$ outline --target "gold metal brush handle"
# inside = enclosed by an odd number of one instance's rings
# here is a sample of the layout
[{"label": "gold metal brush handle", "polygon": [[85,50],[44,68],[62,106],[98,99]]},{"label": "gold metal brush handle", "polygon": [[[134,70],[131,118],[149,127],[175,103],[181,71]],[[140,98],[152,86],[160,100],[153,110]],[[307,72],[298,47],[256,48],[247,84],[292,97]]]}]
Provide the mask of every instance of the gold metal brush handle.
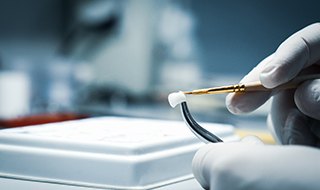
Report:
[{"label": "gold metal brush handle", "polygon": [[245,84],[240,84],[224,86],[219,87],[207,88],[184,92],[184,94],[200,95],[207,94],[216,94],[229,93],[233,93],[259,91],[277,91],[281,90],[288,89],[296,88],[298,85],[307,80],[316,79],[320,79],[320,74],[311,74],[313,75],[308,75],[300,76],[290,81],[275,88],[271,89],[269,89],[263,86],[260,82],[260,81],[249,82]]},{"label": "gold metal brush handle", "polygon": [[235,85],[231,85],[218,87],[210,88],[201,89],[190,91],[184,92],[184,94],[202,95],[203,94],[220,94],[225,93],[240,92],[244,92],[245,90],[245,85],[243,84],[237,84]]}]

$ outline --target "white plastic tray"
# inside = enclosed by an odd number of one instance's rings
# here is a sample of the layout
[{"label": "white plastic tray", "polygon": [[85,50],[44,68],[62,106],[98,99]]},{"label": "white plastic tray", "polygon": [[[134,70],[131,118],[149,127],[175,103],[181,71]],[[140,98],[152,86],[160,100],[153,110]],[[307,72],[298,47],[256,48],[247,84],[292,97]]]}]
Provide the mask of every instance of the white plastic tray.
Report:
[{"label": "white plastic tray", "polygon": [[[117,189],[148,189],[192,178],[191,162],[195,152],[202,144],[193,134],[183,122],[127,118],[109,117],[102,117],[81,120],[2,130],[0,132],[0,176],[2,177],[61,184]],[[225,141],[234,141],[239,139],[233,132],[233,126],[207,123],[202,125],[219,136]]]}]

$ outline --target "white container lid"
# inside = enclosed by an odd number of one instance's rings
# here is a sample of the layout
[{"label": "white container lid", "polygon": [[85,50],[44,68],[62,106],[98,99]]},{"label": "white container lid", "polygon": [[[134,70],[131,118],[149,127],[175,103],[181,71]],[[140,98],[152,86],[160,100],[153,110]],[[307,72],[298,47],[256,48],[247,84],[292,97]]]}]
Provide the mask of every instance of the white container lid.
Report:
[{"label": "white container lid", "polygon": [[[198,140],[183,122],[132,118],[109,117],[94,118],[18,128],[0,130],[0,176],[11,178],[81,186],[120,189],[148,189],[192,178],[191,162],[195,152],[203,143]],[[231,125],[205,123],[204,127],[226,141],[234,141],[239,139],[235,134]]]}]

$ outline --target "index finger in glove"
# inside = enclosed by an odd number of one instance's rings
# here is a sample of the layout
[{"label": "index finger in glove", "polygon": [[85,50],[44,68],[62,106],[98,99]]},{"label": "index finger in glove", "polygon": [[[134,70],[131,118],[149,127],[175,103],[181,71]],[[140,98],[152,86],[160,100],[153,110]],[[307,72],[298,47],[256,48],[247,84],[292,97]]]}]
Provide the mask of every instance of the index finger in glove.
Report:
[{"label": "index finger in glove", "polygon": [[[316,63],[320,58],[320,22],[309,26],[301,30],[294,34],[282,43],[278,48],[275,53],[265,59],[260,63],[241,80],[241,83],[244,83],[256,81],[260,81],[266,88],[273,88],[290,80],[296,76],[305,68]],[[229,111],[235,114],[238,114],[250,112],[258,108],[270,97],[270,93],[266,92],[248,92],[244,94],[235,93],[227,95],[226,101],[226,105]]]},{"label": "index finger in glove", "polygon": [[268,88],[273,88],[279,85],[287,82],[295,77],[305,68],[311,65],[316,63],[320,58],[320,23],[315,23],[304,28],[291,36],[280,45],[276,51],[272,60],[266,66],[261,73],[260,80],[263,85]]}]

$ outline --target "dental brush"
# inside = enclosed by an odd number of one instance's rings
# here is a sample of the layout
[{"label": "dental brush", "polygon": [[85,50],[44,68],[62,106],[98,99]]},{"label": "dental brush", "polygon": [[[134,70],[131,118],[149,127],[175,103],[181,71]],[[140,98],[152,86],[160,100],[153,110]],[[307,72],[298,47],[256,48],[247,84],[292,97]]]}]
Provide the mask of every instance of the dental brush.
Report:
[{"label": "dental brush", "polygon": [[[296,88],[298,85],[307,80],[320,79],[320,74],[313,74],[311,75],[302,75],[286,83],[275,88],[270,89],[266,88],[262,85],[260,81],[250,82],[249,83],[232,85],[201,89],[191,91],[181,92],[183,91],[176,92],[169,94],[168,99],[169,103],[173,108],[180,104],[182,116],[186,124],[193,133],[202,141],[206,143],[218,143],[224,141],[218,137],[204,128],[195,121],[189,111],[186,100],[186,95],[218,94],[225,93],[242,92],[265,91],[271,91],[276,92],[280,90],[291,89]],[[251,136],[246,137],[240,141],[246,142],[246,141],[252,144],[261,144],[262,142],[258,138]]]},{"label": "dental brush", "polygon": [[197,95],[212,94],[216,94],[240,92],[244,92],[265,91],[274,91],[276,92],[280,90],[291,89],[295,88],[301,83],[307,80],[318,79],[320,79],[320,74],[313,74],[311,75],[305,75],[299,76],[296,78],[290,81],[275,88],[270,89],[263,86],[260,81],[248,82],[249,83],[231,85],[209,88],[200,89],[189,91],[182,92],[185,94],[188,95]]}]

